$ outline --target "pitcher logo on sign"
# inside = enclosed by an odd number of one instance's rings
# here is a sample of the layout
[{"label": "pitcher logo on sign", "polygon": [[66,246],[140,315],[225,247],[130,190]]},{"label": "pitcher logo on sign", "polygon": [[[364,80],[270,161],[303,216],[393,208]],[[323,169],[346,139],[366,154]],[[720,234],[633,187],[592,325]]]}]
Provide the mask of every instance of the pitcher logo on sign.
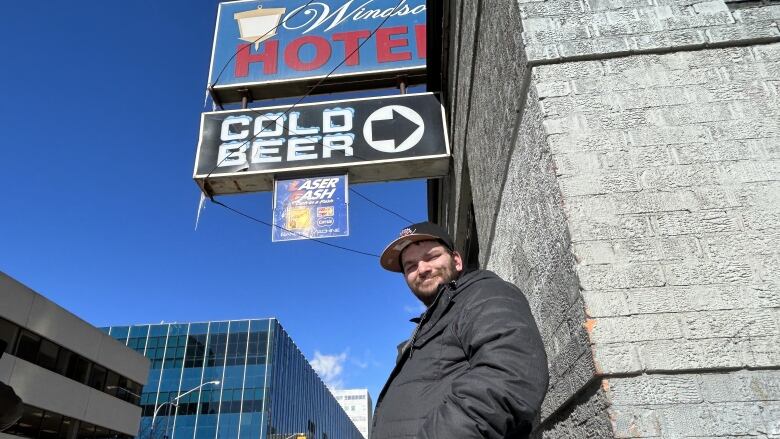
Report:
[{"label": "pitcher logo on sign", "polygon": [[256,51],[262,42],[276,35],[276,30],[282,17],[286,10],[283,8],[273,8],[271,9],[259,9],[236,13],[235,12],[234,17],[239,27],[239,39],[254,44]]}]

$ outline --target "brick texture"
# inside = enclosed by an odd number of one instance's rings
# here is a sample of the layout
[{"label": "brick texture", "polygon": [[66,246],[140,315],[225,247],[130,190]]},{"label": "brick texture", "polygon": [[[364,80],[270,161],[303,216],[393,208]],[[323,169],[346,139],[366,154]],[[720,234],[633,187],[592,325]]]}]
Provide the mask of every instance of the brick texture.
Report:
[{"label": "brick texture", "polygon": [[585,321],[597,375],[638,375],[633,378],[607,378],[614,437],[722,437],[778,433],[777,372],[726,372],[779,365],[780,297],[776,273],[780,240],[780,163],[777,155],[780,101],[772,84],[780,75],[775,65],[779,44],[766,45],[577,62],[535,67],[532,74],[543,111],[545,129],[568,223],[575,266],[587,317]]},{"label": "brick texture", "polygon": [[[535,90],[530,90],[516,145],[513,149],[506,184],[512,190],[504,192],[496,220],[495,238],[487,268],[518,285],[529,299],[547,350],[550,374],[550,387],[543,409],[543,416],[551,413],[577,392],[593,378],[595,369],[588,345],[588,337],[581,323],[585,320],[584,308],[572,256],[568,250],[570,243],[561,197],[546,142],[542,122],[543,116]],[[540,156],[546,158],[541,164],[537,161]]]},{"label": "brick texture", "polygon": [[778,392],[780,357],[780,69],[780,6],[769,2],[673,0],[519,0],[505,4],[495,0],[453,1],[449,4],[450,24],[458,23],[449,40],[448,98],[445,104],[450,112],[454,175],[445,180],[443,218],[460,243],[465,239],[465,200],[474,200],[480,264],[519,286],[529,300],[547,349],[551,378],[537,437],[780,437],[780,398]]},{"label": "brick texture", "polygon": [[536,438],[552,439],[567,438],[594,438],[613,437],[611,423],[608,410],[610,404],[605,391],[601,387],[601,382],[595,382],[587,387],[566,407],[558,413],[545,420],[537,432]]},{"label": "brick texture", "polygon": [[[602,61],[599,69],[592,61],[536,67],[532,76],[540,83],[570,84],[568,94],[540,98],[546,116],[543,124],[549,136],[560,187],[571,232],[571,247],[586,308],[591,320],[590,335],[598,360],[605,357],[599,345],[611,343],[635,343],[637,361],[647,370],[709,367],[710,360],[704,351],[697,365],[695,353],[726,338],[738,342],[731,360],[724,358],[723,367],[756,367],[773,353],[757,354],[744,337],[776,337],[778,333],[777,282],[774,274],[780,241],[777,220],[780,209],[776,128],[780,103],[761,75],[777,50],[775,45],[643,56]],[[740,94],[727,101],[719,91],[740,87],[745,94],[758,89],[757,100],[746,101]],[[686,79],[672,88],[657,78],[680,78],[697,69],[713,73]],[[660,346],[652,340],[664,340],[680,349],[680,355],[656,355]],[[631,92],[617,92],[619,99],[610,100],[612,78],[632,86]],[[599,366],[617,372],[615,365],[627,360],[620,358]],[[587,92],[577,97],[577,83],[589,84]],[[611,111],[602,104],[613,101]]]},{"label": "brick texture", "polygon": [[677,375],[657,375],[610,379],[605,386],[611,405],[608,410],[614,426],[614,437],[622,438],[639,437],[777,437],[780,433],[780,372],[774,371],[744,371],[723,374]]},{"label": "brick texture", "polygon": [[522,17],[524,43],[531,62],[541,62],[553,59],[617,55],[647,51],[699,48],[714,44],[745,42],[770,42],[780,40],[780,5],[768,5],[732,11],[724,1],[673,0],[561,0],[529,1],[521,0],[517,3]]}]

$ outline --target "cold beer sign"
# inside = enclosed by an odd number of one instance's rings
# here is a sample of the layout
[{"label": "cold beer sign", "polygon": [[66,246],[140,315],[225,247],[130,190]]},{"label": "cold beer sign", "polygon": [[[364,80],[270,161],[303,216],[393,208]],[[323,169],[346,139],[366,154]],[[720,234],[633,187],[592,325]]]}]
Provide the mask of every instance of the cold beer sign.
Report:
[{"label": "cold beer sign", "polygon": [[450,149],[446,139],[443,109],[436,95],[431,93],[422,93],[304,104],[292,108],[285,106],[203,113],[194,177],[205,193],[210,195],[272,190],[274,179],[283,175],[304,176],[343,171],[348,172],[352,183],[446,176]]},{"label": "cold beer sign", "polygon": [[[315,91],[339,89],[327,86],[337,83],[350,89],[358,87],[373,87],[403,74],[413,81],[423,79],[426,62],[426,0],[322,0],[318,1],[296,0],[252,0],[223,3],[219,5],[209,78],[214,93],[221,102],[233,102],[241,100],[242,93],[250,93],[253,99],[300,94],[332,72],[326,84]],[[261,87],[271,84],[275,87]]]}]

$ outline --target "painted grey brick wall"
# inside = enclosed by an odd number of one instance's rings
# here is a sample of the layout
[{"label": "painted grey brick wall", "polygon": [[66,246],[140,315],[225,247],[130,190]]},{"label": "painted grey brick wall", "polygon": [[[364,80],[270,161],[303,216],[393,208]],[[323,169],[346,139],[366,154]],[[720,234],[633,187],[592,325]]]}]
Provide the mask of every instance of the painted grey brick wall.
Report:
[{"label": "painted grey brick wall", "polygon": [[566,59],[610,55],[619,55],[649,51],[699,48],[724,44],[768,42],[780,38],[780,5],[740,9],[732,11],[724,1],[672,0],[518,0],[522,18],[524,42],[530,61],[540,61],[562,58]]},{"label": "painted grey brick wall", "polygon": [[571,245],[587,317],[586,326],[598,376],[605,377],[614,437],[779,437],[778,372],[745,369],[776,368],[780,363],[780,290],[777,272],[780,238],[780,95],[780,43],[766,45],[658,54],[540,66],[533,69],[534,86],[539,94],[547,136],[571,236]]},{"label": "painted grey brick wall", "polygon": [[608,410],[610,403],[606,391],[596,382],[587,388],[555,415],[547,418],[540,428],[536,431],[535,438],[555,439],[568,438],[574,439],[591,438],[601,438],[614,437],[612,424]]},{"label": "painted grey brick wall", "polygon": [[610,379],[605,387],[611,405],[608,411],[613,422],[615,438],[644,437],[757,437],[768,438],[780,436],[780,370],[764,371],[743,371],[719,374],[673,375],[646,375],[637,377]]},{"label": "painted grey brick wall", "polygon": [[545,126],[571,235],[571,244],[588,319],[586,323],[596,368],[600,376],[634,374],[638,376],[606,379],[615,437],[714,437],[778,435],[777,372],[743,371],[780,365],[780,290],[776,271],[780,238],[780,152],[779,44],[757,46],[639,56],[534,67],[533,76],[545,117]]},{"label": "painted grey brick wall", "polygon": [[[476,8],[476,10],[464,10],[464,14],[473,13],[477,32],[471,41],[473,48],[472,66],[469,77],[461,78],[469,92],[467,112],[457,112],[458,117],[467,117],[462,136],[456,131],[457,141],[469,146],[464,148],[470,168],[471,182],[477,227],[480,238],[480,262],[485,263],[490,250],[488,243],[498,208],[501,191],[520,109],[524,79],[526,75],[526,64],[520,32],[506,32],[507,27],[517,26],[520,20],[519,11],[515,8],[507,8],[502,0],[480,0],[464,3],[464,8]],[[461,50],[468,50],[466,44]],[[515,60],[509,64],[505,60]]]},{"label": "painted grey brick wall", "polygon": [[692,0],[555,0],[506,2],[450,1],[450,23],[458,23],[449,42],[448,100],[454,156],[453,171],[443,190],[445,222],[461,239],[465,231],[462,188],[471,186],[480,246],[480,263],[520,286],[529,299],[543,337],[550,364],[551,382],[537,435],[548,437],[780,437],[777,369],[780,364],[780,290],[778,286],[780,230],[780,57],[779,6],[770,2],[704,2]]},{"label": "painted grey brick wall", "polygon": [[567,220],[562,207],[564,201],[556,179],[555,171],[543,124],[544,119],[537,94],[533,88],[529,92],[517,139],[510,156],[506,184],[496,222],[495,234],[487,268],[519,286],[529,300],[546,347],[550,373],[550,385],[543,409],[543,418],[557,410],[593,379],[596,371],[589,346],[588,336],[583,325],[586,318],[573,258],[570,251],[571,243],[567,227]]},{"label": "painted grey brick wall", "polygon": [[458,1],[451,1],[449,8],[452,22],[450,28],[451,32],[448,45],[450,50],[448,72],[452,72],[449,81],[450,87],[447,91],[448,101],[444,103],[449,116],[450,130],[449,136],[454,160],[451,174],[445,178],[442,190],[442,198],[448,200],[442,214],[444,223],[452,225],[455,236],[464,236],[465,232],[459,229],[463,227],[459,220],[468,207],[461,205],[463,179],[466,147],[466,128],[469,117],[471,95],[473,90],[471,86],[474,61],[475,45],[478,33],[478,2]]},{"label": "painted grey brick wall", "polygon": [[[554,83],[563,92],[541,97],[546,129],[572,235],[572,247],[589,320],[588,326],[598,368],[613,373],[653,370],[709,369],[768,366],[780,360],[780,296],[776,270],[780,240],[780,162],[777,155],[780,148],[780,44],[686,52],[535,67],[537,90],[551,90]],[[631,356],[614,355],[615,346],[601,354],[601,345],[620,344]],[[645,78],[681,78],[675,84]],[[709,349],[721,349],[719,359],[707,354]],[[724,94],[722,90],[744,90],[744,94]],[[610,85],[632,83],[626,90]],[[670,98],[653,100],[662,95]]]}]

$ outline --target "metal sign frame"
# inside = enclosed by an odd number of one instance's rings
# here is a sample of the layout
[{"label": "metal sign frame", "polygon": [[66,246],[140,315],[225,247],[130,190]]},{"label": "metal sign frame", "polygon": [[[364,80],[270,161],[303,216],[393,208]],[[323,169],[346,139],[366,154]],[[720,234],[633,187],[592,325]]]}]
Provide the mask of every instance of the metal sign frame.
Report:
[{"label": "metal sign frame", "polygon": [[[362,161],[347,163],[317,164],[259,171],[224,172],[218,174],[198,173],[198,167],[200,163],[204,132],[203,127],[206,116],[212,114],[245,113],[252,110],[242,109],[202,113],[198,143],[192,176],[203,192],[209,195],[218,195],[248,192],[271,191],[275,179],[288,176],[303,177],[329,175],[348,172],[350,184],[358,183],[441,177],[448,174],[451,151],[447,130],[446,116],[444,106],[439,102],[439,110],[441,117],[444,153],[410,157],[404,157]],[[369,97],[301,104],[294,108],[298,108],[378,100],[393,100],[419,96],[432,96],[436,97],[436,93],[416,93],[402,95]],[[282,105],[257,109],[264,112],[271,110],[290,110],[290,105]],[[396,177],[382,178],[381,175],[392,175]]]},{"label": "metal sign frame", "polygon": [[[330,75],[330,69],[305,76],[285,78],[258,79],[224,84],[214,84],[217,74],[224,66],[220,65],[215,68],[218,46],[221,42],[221,23],[224,19],[222,10],[237,4],[247,3],[262,4],[255,0],[241,0],[220,3],[218,8],[209,67],[209,91],[217,104],[239,102],[244,98],[256,100],[303,95],[312,91],[311,86],[326,78],[313,92],[325,93],[397,86],[400,80],[407,84],[423,84],[427,79],[425,58],[420,59],[412,57],[413,65],[401,67],[391,65],[387,68],[379,68],[348,72],[338,72],[345,67],[343,65]],[[235,65],[236,59],[228,61],[226,72]],[[419,25],[427,26],[425,15],[423,15]],[[284,58],[281,54],[284,48],[280,46],[277,58]],[[356,2],[354,6],[366,5],[371,2]],[[279,35],[277,30],[277,35],[271,34],[260,43]],[[311,36],[322,36],[326,33],[312,33]],[[410,40],[409,46],[413,46],[415,42]],[[273,3],[270,8],[279,7]],[[244,41],[239,36],[237,42]],[[370,38],[376,40],[376,34]],[[415,24],[410,22],[410,29]],[[386,23],[383,28],[391,25]],[[362,48],[359,52],[364,53]]]}]

